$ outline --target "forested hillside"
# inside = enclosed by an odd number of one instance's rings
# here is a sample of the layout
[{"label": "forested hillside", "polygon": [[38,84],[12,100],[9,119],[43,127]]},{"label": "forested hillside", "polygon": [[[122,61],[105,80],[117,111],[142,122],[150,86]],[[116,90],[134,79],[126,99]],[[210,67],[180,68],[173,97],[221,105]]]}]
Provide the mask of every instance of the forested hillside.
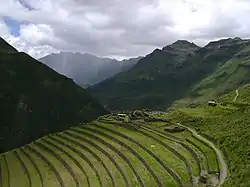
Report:
[{"label": "forested hillside", "polygon": [[82,122],[87,122],[97,118],[99,116],[107,113],[101,105],[89,96],[87,92],[76,84],[70,79],[57,73],[53,70],[32,58],[24,53],[19,53],[4,41],[1,38],[0,65],[0,152],[3,152],[13,148],[19,147],[49,133],[61,131]]}]

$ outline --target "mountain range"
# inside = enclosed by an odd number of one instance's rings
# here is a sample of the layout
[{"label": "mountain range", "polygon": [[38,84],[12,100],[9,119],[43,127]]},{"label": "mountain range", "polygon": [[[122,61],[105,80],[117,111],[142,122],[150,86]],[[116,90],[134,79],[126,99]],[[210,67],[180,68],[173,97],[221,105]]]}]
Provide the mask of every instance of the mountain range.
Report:
[{"label": "mountain range", "polygon": [[114,59],[106,58],[102,58],[86,53],[85,54],[68,52],[61,52],[57,54],[52,54],[39,59],[39,61],[45,64],[59,73],[71,78],[79,85],[83,87],[87,87],[94,84],[98,83],[102,81],[119,73],[127,70],[134,66],[141,57],[135,58],[119,61]]},{"label": "mountain range", "polygon": [[211,42],[204,47],[200,47],[194,44],[184,40],[180,40],[161,49],[157,49],[139,60],[137,64],[127,71],[119,74],[87,89],[96,99],[108,108],[112,110],[129,110],[146,108],[159,109],[165,109],[173,105],[185,105],[202,103],[208,100],[234,89],[250,81],[249,76],[250,70],[249,65],[250,41],[237,38],[229,38]]},{"label": "mountain range", "polygon": [[88,122],[108,112],[97,102],[82,88],[74,83],[73,80],[59,74],[45,65],[32,58],[28,55],[22,52],[19,52],[7,43],[0,37],[0,153],[21,146],[39,138],[43,135],[64,130],[76,124]]}]

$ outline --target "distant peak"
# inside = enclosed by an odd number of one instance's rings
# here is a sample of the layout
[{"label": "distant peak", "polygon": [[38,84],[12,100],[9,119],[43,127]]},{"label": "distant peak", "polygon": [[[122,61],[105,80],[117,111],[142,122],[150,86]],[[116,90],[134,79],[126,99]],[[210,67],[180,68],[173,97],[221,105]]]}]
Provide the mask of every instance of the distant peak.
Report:
[{"label": "distant peak", "polygon": [[62,51],[58,54],[63,55],[79,55],[77,56],[81,55],[85,57],[91,57],[96,58],[96,56],[92,54],[88,53],[73,52]]},{"label": "distant peak", "polygon": [[192,43],[186,40],[178,40],[169,46],[173,47],[186,46],[199,47],[197,45],[192,42]]},{"label": "distant peak", "polygon": [[158,48],[157,48],[152,52],[157,52],[162,51]]},{"label": "distant peak", "polygon": [[172,44],[167,46],[162,49],[164,51],[177,51],[175,50],[182,51],[191,52],[199,48],[199,46],[197,46],[197,45],[186,40],[178,40]]},{"label": "distant peak", "polygon": [[211,47],[219,45],[230,44],[234,44],[236,42],[245,41],[243,40],[239,37],[235,37],[233,38],[229,38],[221,39],[216,41],[212,41],[205,46],[206,47]]},{"label": "distant peak", "polygon": [[177,40],[177,41],[172,44],[172,45],[179,44],[192,44],[188,41],[186,40]]},{"label": "distant peak", "polygon": [[233,40],[243,40],[239,37],[234,37]]},{"label": "distant peak", "polygon": [[84,53],[84,56],[87,57],[93,57],[97,58],[98,57],[94,55],[89,53]]}]

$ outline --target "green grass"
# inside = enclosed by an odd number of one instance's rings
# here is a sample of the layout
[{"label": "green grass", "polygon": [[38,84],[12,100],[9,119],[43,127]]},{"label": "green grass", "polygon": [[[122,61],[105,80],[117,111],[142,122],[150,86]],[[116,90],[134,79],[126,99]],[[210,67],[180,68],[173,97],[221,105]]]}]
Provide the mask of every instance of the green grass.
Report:
[{"label": "green grass", "polygon": [[113,183],[118,183],[120,186],[124,179],[125,183],[124,185],[128,185],[128,179],[124,172],[121,168],[118,162],[109,153],[113,151],[111,150],[110,149],[108,153],[107,150],[110,147],[105,148],[101,148],[103,147],[97,144],[99,143],[94,143],[93,140],[90,140],[84,137],[77,138],[74,136],[78,135],[71,131],[66,132],[69,133],[73,133],[68,135],[82,141],[82,145],[86,146],[87,147],[86,150],[89,150],[94,153],[93,154],[97,155],[94,157],[98,157],[99,161],[101,161],[108,172],[109,172],[110,169],[110,174],[112,181],[112,185],[116,185]]},{"label": "green grass", "polygon": [[[8,187],[8,172],[6,164],[10,167],[10,176],[12,184],[16,183],[20,178],[14,172],[23,172],[22,177],[22,182],[19,187],[28,187],[30,183],[36,186],[74,187],[89,186],[103,187],[120,186],[128,187],[133,186],[166,186],[173,187],[177,186],[190,187],[195,183],[195,177],[199,177],[202,171],[216,170],[217,165],[216,158],[212,149],[192,137],[190,133],[186,131],[182,133],[165,133],[164,128],[174,125],[174,121],[162,122],[148,122],[144,119],[133,121],[128,123],[119,121],[109,115],[104,118],[82,126],[72,128],[60,133],[52,134],[27,145],[23,148],[14,150],[14,153],[18,153],[20,158],[11,152],[7,152],[4,156],[0,156],[0,163],[3,182],[3,187]],[[200,116],[199,111],[191,112],[195,117]],[[163,114],[163,116],[158,115],[156,116],[166,118],[173,114]],[[196,147],[186,140],[191,139],[196,145]],[[16,171],[12,170],[17,166],[20,168]],[[3,161],[6,157],[6,163]],[[152,113],[151,116],[157,115]],[[184,112],[188,112],[187,108]],[[203,110],[202,113],[207,111]]]},{"label": "green grass", "polygon": [[0,159],[1,169],[1,180],[2,178],[1,182],[2,186],[5,187],[5,186],[7,187],[11,184],[8,183],[10,183],[10,179],[9,172],[8,163],[6,161],[5,155],[1,155]]},{"label": "green grass", "polygon": [[[142,145],[138,139],[137,141],[135,136],[138,136],[138,134],[135,134],[132,139],[134,139],[134,142],[130,141],[130,140],[118,134],[120,132],[116,131],[113,132],[102,129],[108,133],[112,133],[112,136],[117,138],[123,142],[126,142],[126,145],[128,145],[132,147],[135,147],[139,154],[143,155],[143,156],[148,163],[153,167],[153,166],[158,169],[155,170],[158,171],[158,175],[160,175],[161,172],[167,169],[163,168],[162,167],[163,164],[156,160],[156,157],[152,158],[152,150],[150,150],[150,145],[152,145],[148,143],[146,146],[146,144]],[[175,183],[174,181],[170,182],[170,176],[165,176],[161,176],[164,178],[161,180],[165,180],[165,184],[174,185]],[[95,131],[99,131],[98,128],[96,128],[92,126],[90,126],[90,129],[92,129]],[[164,153],[166,156],[166,157],[168,156],[165,151]],[[147,142],[147,139],[144,139],[144,142]],[[139,143],[142,147],[138,146]],[[126,129],[124,133],[125,135],[126,131]],[[159,150],[157,147],[155,148]],[[137,143],[135,143],[136,140]],[[163,154],[163,152],[160,153]],[[139,136],[142,137],[144,136]],[[150,153],[151,151],[151,155]],[[154,144],[154,141],[153,142]]]},{"label": "green grass", "polygon": [[[87,177],[89,181],[89,183],[95,186],[100,186],[100,184],[98,176],[97,177],[96,172],[98,173],[90,159],[84,154],[84,151],[79,151],[79,150],[75,148],[75,146],[68,143],[68,142],[61,138],[56,135],[49,138],[54,141],[52,142],[63,149],[68,153],[75,159],[79,162],[80,162],[81,167],[85,169],[83,170],[86,170]],[[82,176],[81,179],[82,180],[83,180]]]},{"label": "green grass", "polygon": [[[112,163],[108,162],[106,164],[105,160],[107,161],[107,158],[102,152],[90,149],[85,143],[79,143],[80,138],[76,137],[74,133],[71,133],[67,131],[63,133],[63,136],[69,138],[69,137],[75,140],[73,141],[77,143],[76,145],[80,146],[83,149],[90,153],[101,165],[101,166],[105,171],[106,172],[105,176],[105,181],[106,181],[109,183],[105,185],[112,186],[114,185],[114,177],[111,172],[110,169],[113,166]],[[107,164],[108,163],[108,166]],[[98,169],[99,171],[99,168]],[[119,179],[118,180],[119,182]]]},{"label": "green grass", "polygon": [[199,155],[201,162],[200,160],[201,164],[201,170],[206,171],[208,171],[209,170],[208,159],[206,154],[202,148],[195,144],[196,143],[190,140],[191,139],[186,139],[187,142],[189,147],[191,147],[192,151],[193,149],[197,155]]},{"label": "green grass", "polygon": [[[107,142],[108,142],[113,146],[118,149],[118,151],[122,153],[129,159],[132,164],[132,167],[137,168],[136,171],[142,179],[143,182],[144,180],[145,185],[155,185],[154,180],[149,172],[145,166],[135,154],[131,152],[131,150],[124,146],[119,143],[121,142],[112,141],[106,136],[100,135],[97,133],[95,133],[95,136],[100,138]],[[138,179],[136,179],[133,185],[138,185]],[[126,146],[127,145],[132,149],[134,149],[134,147],[131,148],[127,142],[128,141],[124,141],[122,142],[126,142]],[[143,155],[141,155],[144,159],[146,154],[146,153],[143,152]],[[90,133],[92,132],[84,129],[84,132],[90,132]],[[81,133],[82,129],[78,129],[79,133]]]},{"label": "green grass", "polygon": [[[120,156],[115,154],[117,153],[113,151],[108,147],[104,145],[103,145],[95,140],[84,137],[81,137],[82,143],[82,144],[86,145],[90,149],[97,153],[104,162],[104,163],[108,165],[108,169],[109,167],[112,174],[113,174],[115,179],[116,179],[115,182],[120,184],[123,183],[121,177],[126,178],[127,182],[128,181],[128,177],[126,175],[126,169],[125,172],[122,168],[121,164],[123,163],[119,157]],[[115,166],[119,172],[122,173],[120,177],[120,174],[116,171]],[[109,162],[111,161],[112,163]]]},{"label": "green grass", "polygon": [[[184,163],[181,159],[177,158],[175,154],[168,150],[163,146],[156,141],[149,137],[144,136],[138,132],[134,131],[131,130],[117,125],[117,126],[105,124],[105,128],[109,128],[110,130],[115,129],[115,131],[121,132],[129,137],[134,139],[146,147],[152,150],[153,151],[158,155],[165,155],[161,159],[166,162],[169,166],[169,167],[174,168],[177,173],[179,173],[182,178],[182,180],[187,182],[189,179],[189,175],[188,177],[186,167]],[[151,145],[153,145],[156,147],[152,148],[151,149]]]},{"label": "green grass", "polygon": [[[11,152],[6,155],[6,161],[8,164],[9,169],[10,173],[9,180],[10,178],[10,186],[29,186],[29,181],[27,175],[28,175],[23,168],[20,162],[16,156],[15,156],[14,152]],[[22,178],[22,180],[19,179]]]},{"label": "green grass", "polygon": [[23,150],[22,148],[17,150],[16,150],[18,154],[19,154],[23,161],[25,165],[26,166],[31,179],[31,183],[33,186],[42,187],[43,181],[42,177],[40,176],[41,174],[36,165],[33,164],[35,164],[34,161],[29,159],[29,155],[27,158],[27,156]]},{"label": "green grass", "polygon": [[204,154],[206,155],[208,163],[208,170],[211,171],[219,171],[218,163],[217,162],[217,158],[215,153],[212,148],[209,147],[202,142],[197,139],[193,137],[188,137],[188,139],[192,141],[196,146],[201,148]]},{"label": "green grass", "polygon": [[65,165],[66,162],[69,168],[70,167],[71,172],[75,181],[76,186],[83,186],[87,184],[88,184],[86,178],[86,177],[82,171],[78,166],[75,162],[73,162],[72,156],[62,148],[52,141],[51,141],[44,139],[42,140],[42,144],[51,149],[57,154],[61,156],[60,157],[65,163],[63,164],[66,169],[67,167]]},{"label": "green grass", "polygon": [[184,148],[191,145],[185,144],[187,146],[183,147],[184,143],[183,142],[171,139],[171,137],[168,137],[167,134],[162,133],[143,127],[141,128],[144,129],[143,132],[147,132],[148,133],[152,136],[154,136],[161,141],[162,141],[170,147],[181,155],[189,162],[190,162],[192,168],[193,176],[197,176],[200,174],[200,170],[199,165],[201,164],[197,161],[196,157],[197,157],[200,155],[195,152],[194,151],[195,156],[189,151],[191,150]]},{"label": "green grass", "polygon": [[44,159],[39,156],[39,155],[32,151],[32,149],[28,146],[23,147],[24,151],[28,153],[31,158],[37,166],[42,176],[44,186],[52,186],[59,187],[61,186],[54,171],[53,170],[48,164],[48,163],[44,161]]},{"label": "green grass", "polygon": [[62,159],[61,158],[60,154],[59,154],[54,150],[49,147],[46,146],[39,141],[39,142],[35,142],[33,148],[37,150],[37,151],[41,153],[42,152],[45,157],[52,163],[55,169],[58,173],[58,178],[59,180],[59,175],[62,180],[62,183],[66,186],[72,187],[76,185],[76,182],[74,181],[74,177],[69,168],[71,166],[68,166],[66,162]]},{"label": "green grass", "polygon": [[80,152],[84,155],[85,159],[85,161],[87,157],[89,161],[88,163],[91,163],[91,167],[94,171],[97,178],[96,185],[99,186],[103,185],[104,186],[110,186],[111,182],[109,177],[102,164],[95,155],[94,155],[90,152],[84,149],[84,147],[81,147],[81,142],[77,139],[73,137],[66,134],[62,134],[58,137],[60,137],[60,139],[64,141],[71,146],[76,147],[74,148]]},{"label": "green grass", "polygon": [[[194,113],[193,111],[194,109],[174,110],[170,113],[164,116],[172,121],[179,122],[188,126],[195,129],[206,136],[211,137],[214,142],[223,150],[225,159],[227,160],[228,165],[230,174],[224,186],[228,187],[235,186],[249,186],[250,176],[250,165],[250,161],[249,136],[250,136],[249,131],[250,126],[249,125],[250,108],[248,104],[250,100],[249,93],[250,88],[247,84],[239,89],[239,96],[236,102],[231,101],[235,98],[235,91],[232,92],[220,98],[219,97],[219,102],[226,104],[226,106],[210,107],[206,107],[202,106],[196,108]],[[208,160],[210,166],[211,160],[215,159]],[[199,144],[199,147],[204,147]],[[209,157],[209,154],[205,155]],[[213,162],[212,165],[216,165]]]}]

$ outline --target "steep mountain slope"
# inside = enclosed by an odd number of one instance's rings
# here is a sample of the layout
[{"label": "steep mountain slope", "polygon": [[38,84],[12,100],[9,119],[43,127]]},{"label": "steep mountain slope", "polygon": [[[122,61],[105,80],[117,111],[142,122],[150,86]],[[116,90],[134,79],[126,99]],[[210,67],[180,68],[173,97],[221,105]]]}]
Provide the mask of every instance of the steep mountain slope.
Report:
[{"label": "steep mountain slope", "polygon": [[183,95],[182,91],[183,87],[182,80],[177,78],[176,76],[186,58],[193,56],[194,52],[199,49],[199,47],[186,41],[178,41],[173,44],[165,47],[161,50],[157,49],[150,54],[143,58],[132,68],[128,71],[120,74],[88,89],[89,92],[103,104],[112,109],[132,109],[149,107],[150,108],[158,108],[167,107],[172,100],[175,100]]},{"label": "steep mountain slope", "polygon": [[21,146],[46,134],[63,130],[73,125],[77,125],[78,123],[90,121],[107,112],[102,108],[100,104],[95,101],[88,95],[86,91],[78,86],[70,79],[57,73],[53,70],[24,53],[12,52],[1,52],[9,49],[4,47],[0,53],[0,152]]},{"label": "steep mountain slope", "polygon": [[[231,58],[219,65],[219,67],[211,74],[197,84],[192,89],[189,94],[189,98],[184,98],[190,102],[201,102],[210,99],[228,92],[228,91],[237,89],[240,86],[250,82],[250,40],[242,40],[237,38],[233,40],[227,40],[225,44],[222,45],[222,48],[232,49]],[[221,48],[217,49],[221,51]]]},{"label": "steep mountain slope", "polygon": [[171,45],[165,47],[161,50],[157,49],[153,52],[140,60],[134,67],[127,72],[122,73],[112,78],[94,86],[88,89],[89,92],[103,104],[112,109],[124,109],[147,108],[152,108],[159,109],[166,108],[171,105],[175,101],[187,96],[197,97],[196,93],[191,91],[197,84],[207,77],[215,72],[219,68],[226,65],[229,60],[249,45],[249,42],[238,38],[230,39],[230,38],[209,43],[209,44],[202,48],[197,47],[195,44],[180,40]]},{"label": "steep mountain slope", "polygon": [[71,78],[78,84],[84,87],[95,84],[104,80],[120,72],[125,71],[135,65],[140,58],[129,59],[129,60],[118,61],[114,59],[104,58],[100,58],[93,55],[87,54],[76,53],[66,52],[62,52],[58,54],[52,54],[42,58],[38,60],[47,65],[59,73]]}]

